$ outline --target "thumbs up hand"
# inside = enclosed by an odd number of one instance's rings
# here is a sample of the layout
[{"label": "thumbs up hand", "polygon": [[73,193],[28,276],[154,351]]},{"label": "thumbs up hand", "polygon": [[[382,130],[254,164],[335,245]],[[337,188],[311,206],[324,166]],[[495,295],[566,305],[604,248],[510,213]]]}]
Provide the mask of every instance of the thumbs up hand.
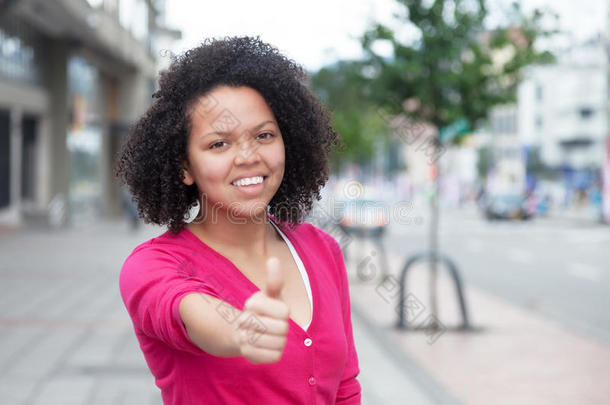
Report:
[{"label": "thumbs up hand", "polygon": [[241,355],[253,363],[272,363],[280,360],[286,341],[286,337],[289,326],[288,322],[290,311],[288,306],[280,297],[284,282],[283,276],[279,266],[279,260],[273,257],[267,260],[266,267],[267,280],[265,287],[265,292],[259,291],[253,294],[246,300],[243,312],[239,319],[236,332],[237,340]]}]

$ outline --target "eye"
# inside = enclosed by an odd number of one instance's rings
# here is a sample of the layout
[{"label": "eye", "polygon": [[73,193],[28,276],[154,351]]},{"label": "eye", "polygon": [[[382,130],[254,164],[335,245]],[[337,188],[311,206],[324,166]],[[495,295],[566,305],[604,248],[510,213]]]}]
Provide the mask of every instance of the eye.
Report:
[{"label": "eye", "polygon": [[269,132],[265,132],[258,135],[257,138],[262,139],[269,139],[275,136],[273,134]]},{"label": "eye", "polygon": [[209,146],[209,149],[216,149],[221,147],[228,143],[224,142],[226,141],[219,141],[214,143]]}]

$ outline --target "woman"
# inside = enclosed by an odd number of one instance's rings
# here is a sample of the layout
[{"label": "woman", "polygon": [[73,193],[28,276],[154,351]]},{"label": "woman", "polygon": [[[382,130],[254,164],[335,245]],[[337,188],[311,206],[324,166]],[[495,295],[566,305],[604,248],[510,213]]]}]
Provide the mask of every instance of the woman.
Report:
[{"label": "woman", "polygon": [[[154,103],[134,127],[117,162],[116,173],[128,185],[138,204],[139,215],[147,222],[168,226],[168,231],[136,247],[125,262],[120,274],[120,290],[146,360],[166,404],[360,404],[359,365],[352,334],[347,276],[339,245],[328,233],[302,221],[328,177],[328,151],[339,141],[320,102],[305,86],[306,76],[303,69],[257,38],[243,37],[207,41],[174,60],[168,71],[162,72]],[[190,209],[199,205],[199,214],[193,222],[186,221]]]}]

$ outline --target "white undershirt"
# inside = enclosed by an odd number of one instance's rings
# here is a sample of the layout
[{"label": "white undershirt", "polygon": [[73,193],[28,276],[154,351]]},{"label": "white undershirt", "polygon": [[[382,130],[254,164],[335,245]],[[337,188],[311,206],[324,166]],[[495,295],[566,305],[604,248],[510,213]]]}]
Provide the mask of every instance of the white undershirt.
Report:
[{"label": "white undershirt", "polygon": [[[310,284],[307,273],[303,264],[294,247],[290,241],[286,236],[273,221],[269,221],[275,228],[282,237],[286,243],[301,274],[307,293],[310,305],[312,317],[310,318],[313,319],[313,302],[311,289]],[[311,320],[308,324],[304,326],[303,330],[307,330],[307,329],[311,323]]]}]

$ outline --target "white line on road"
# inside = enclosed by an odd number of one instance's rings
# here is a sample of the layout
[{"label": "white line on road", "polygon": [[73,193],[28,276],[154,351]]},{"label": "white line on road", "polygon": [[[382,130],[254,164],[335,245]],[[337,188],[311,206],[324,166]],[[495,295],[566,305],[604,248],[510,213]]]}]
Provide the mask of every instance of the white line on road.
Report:
[{"label": "white line on road", "polygon": [[582,278],[591,281],[598,281],[601,276],[601,270],[597,267],[591,265],[575,262],[571,262],[568,266],[567,270],[569,274],[579,278]]},{"label": "white line on road", "polygon": [[601,244],[606,242],[610,237],[610,233],[608,233],[606,229],[602,232],[594,232],[592,231],[587,233],[570,231],[569,233],[565,233],[565,237],[566,241],[572,244]]}]

